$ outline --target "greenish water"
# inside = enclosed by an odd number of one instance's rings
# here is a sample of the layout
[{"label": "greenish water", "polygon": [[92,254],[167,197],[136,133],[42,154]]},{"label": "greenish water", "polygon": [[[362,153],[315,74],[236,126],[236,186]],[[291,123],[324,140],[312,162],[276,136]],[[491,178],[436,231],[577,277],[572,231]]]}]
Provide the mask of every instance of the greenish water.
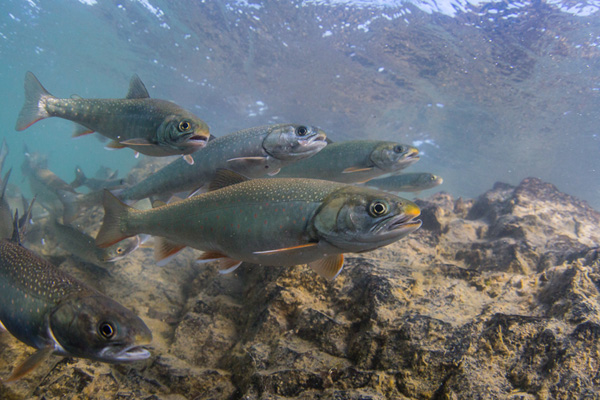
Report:
[{"label": "greenish water", "polygon": [[[23,158],[23,147],[49,155],[49,168],[70,182],[77,164],[90,176],[102,165],[120,169],[122,175],[137,162],[131,150],[107,151],[93,135],[71,140],[72,123],[55,118],[41,121],[21,133],[13,129],[23,98],[23,77],[31,69],[47,89],[56,96],[124,97],[131,74],[138,73],[153,97],[173,100],[203,118],[217,137],[244,128],[275,122],[298,122],[321,126],[333,139],[378,138],[416,144],[424,156],[410,171],[430,171],[445,178],[441,189],[459,196],[475,197],[500,180],[514,184],[528,176],[540,177],[600,208],[600,127],[600,18],[598,1],[580,2],[327,1],[182,1],[128,0],[109,2],[91,0],[29,1],[5,0],[0,7],[0,83],[0,120],[11,151],[7,163],[18,170]],[[19,170],[10,181],[22,187]]]}]

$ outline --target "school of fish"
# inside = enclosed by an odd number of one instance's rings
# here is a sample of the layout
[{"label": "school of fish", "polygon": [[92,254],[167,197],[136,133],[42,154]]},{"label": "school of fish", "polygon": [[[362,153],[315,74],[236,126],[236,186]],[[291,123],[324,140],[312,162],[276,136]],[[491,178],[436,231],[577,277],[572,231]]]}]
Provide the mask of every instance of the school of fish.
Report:
[{"label": "school of fish", "polygon": [[[143,321],[126,307],[99,292],[94,286],[71,277],[26,247],[28,224],[42,222],[58,247],[79,262],[103,268],[133,254],[147,236],[151,236],[158,269],[187,247],[198,250],[197,263],[216,262],[220,273],[232,273],[244,263],[283,267],[306,264],[321,277],[333,282],[344,268],[344,254],[371,251],[401,239],[421,226],[419,207],[414,202],[396,195],[401,192],[419,192],[442,184],[442,178],[426,173],[405,173],[401,171],[419,160],[419,149],[407,144],[373,139],[332,142],[321,129],[308,123],[285,123],[253,127],[217,137],[210,134],[208,123],[171,101],[151,98],[138,75],[132,76],[126,98],[98,99],[76,97],[58,98],[48,92],[32,72],[25,73],[25,100],[14,127],[21,132],[43,118],[57,117],[76,123],[74,137],[95,132],[111,140],[106,149],[128,148],[150,157],[181,156],[157,171],[134,183],[103,167],[90,179],[80,167],[75,167],[75,179],[69,184],[49,169],[45,155],[25,150],[21,173],[27,178],[34,201],[22,200],[22,218],[8,194],[19,190],[8,184],[12,169],[2,172],[9,149],[5,141],[0,148],[0,280],[0,328],[37,350],[0,382],[17,381],[51,355],[85,358],[108,363],[134,362],[148,358],[152,334]],[[103,207],[104,219],[95,238],[89,234],[98,228],[77,223],[86,210]],[[146,199],[153,205],[141,209],[134,202]],[[34,202],[38,211],[31,216]]]}]

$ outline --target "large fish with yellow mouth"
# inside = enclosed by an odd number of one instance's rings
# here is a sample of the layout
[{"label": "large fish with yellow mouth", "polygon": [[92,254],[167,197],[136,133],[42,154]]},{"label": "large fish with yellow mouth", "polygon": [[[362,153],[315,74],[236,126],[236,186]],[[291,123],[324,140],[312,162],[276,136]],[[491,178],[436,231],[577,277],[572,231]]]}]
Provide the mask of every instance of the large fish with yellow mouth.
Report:
[{"label": "large fish with yellow mouth", "polygon": [[343,268],[343,253],[369,251],[394,242],[420,227],[421,221],[415,219],[420,213],[419,207],[406,199],[372,189],[322,180],[291,178],[248,180],[230,171],[220,171],[211,185],[213,191],[146,211],[138,211],[126,205],[106,191],[104,200],[105,218],[95,241],[99,247],[109,246],[125,238],[141,233],[162,237],[167,240],[156,240],[155,258],[162,261],[186,246],[205,251],[200,260],[219,260],[222,273],[231,272],[243,262],[275,266],[287,266],[308,263],[311,268],[327,279],[333,280]]},{"label": "large fish with yellow mouth", "polygon": [[0,328],[7,330],[20,341],[38,350],[24,362],[15,368],[6,381],[16,380],[28,373],[51,354],[73,357],[80,357],[110,363],[130,362],[148,358],[151,354],[141,346],[149,344],[152,338],[151,332],[141,319],[125,307],[94,289],[64,273],[36,254],[22,246],[15,216],[15,228],[12,239],[0,239]]},{"label": "large fish with yellow mouth", "polygon": [[166,196],[181,192],[193,192],[212,180],[218,169],[223,168],[235,171],[247,177],[256,178],[268,175],[275,175],[284,166],[315,155],[327,145],[325,133],[317,127],[299,124],[275,124],[244,129],[212,140],[205,147],[193,155],[195,161],[193,165],[187,165],[179,158],[135,185],[120,192],[118,197],[124,200],[137,200],[152,196]]},{"label": "large fish with yellow mouth", "polygon": [[73,121],[83,128],[76,131],[75,136],[96,132],[113,140],[107,147],[116,149],[127,147],[145,155],[156,156],[184,155],[189,163],[193,161],[189,155],[205,145],[210,137],[208,125],[199,118],[170,101],[150,98],[145,86],[137,75],[132,76],[128,93],[125,99],[84,99],[79,97],[69,98],[57,98],[50,94],[41,84],[32,72],[27,71],[25,78],[25,103],[16,122],[16,130],[22,131],[43,118],[58,117]]},{"label": "large fish with yellow mouth", "polygon": [[277,177],[311,178],[328,180],[345,183],[361,183],[382,175],[397,172],[413,164],[419,160],[418,149],[412,146],[395,142],[375,140],[350,140],[352,141],[334,142],[330,143],[320,152],[309,159],[303,160],[282,168]]}]

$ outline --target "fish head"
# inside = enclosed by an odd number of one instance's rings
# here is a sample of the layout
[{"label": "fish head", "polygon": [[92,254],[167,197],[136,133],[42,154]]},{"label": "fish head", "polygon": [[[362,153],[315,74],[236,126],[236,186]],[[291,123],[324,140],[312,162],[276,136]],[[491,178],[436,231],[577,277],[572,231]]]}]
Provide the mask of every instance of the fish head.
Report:
[{"label": "fish head", "polygon": [[427,173],[426,173],[419,176],[419,182],[420,186],[424,188],[432,188],[437,186],[443,183],[443,178],[440,177],[433,174]]},{"label": "fish head", "polygon": [[83,296],[74,296],[60,303],[50,316],[49,331],[56,342],[56,346],[63,355],[86,358],[104,362],[116,363],[137,361],[149,358],[150,352],[142,347],[151,343],[152,337],[151,331],[140,318],[131,311],[110,298],[96,292]]},{"label": "fish head", "polygon": [[359,252],[373,250],[396,241],[417,229],[421,226],[421,220],[414,219],[420,215],[420,209],[416,204],[406,199],[388,193],[365,187],[346,186],[331,193],[323,202],[311,220],[311,227],[314,235],[320,241],[325,241],[331,245],[345,252]]},{"label": "fish head", "polygon": [[159,144],[169,147],[175,150],[180,154],[190,154],[203,147],[207,144],[210,137],[209,128],[204,121],[190,113],[182,112],[181,113],[168,115],[158,129],[158,140]]},{"label": "fish head", "polygon": [[392,142],[383,142],[374,148],[370,155],[371,162],[380,169],[385,172],[392,172],[401,170],[411,165],[419,160],[419,152],[417,148],[409,145]]},{"label": "fish head", "polygon": [[326,134],[320,129],[314,126],[294,124],[281,124],[273,127],[266,136],[263,141],[263,148],[267,154],[279,160],[291,162],[309,157],[317,153],[327,145],[326,138]]},{"label": "fish head", "polygon": [[140,243],[140,240],[138,236],[127,238],[109,247],[102,250],[100,258],[102,262],[115,262],[123,258],[138,248]]}]

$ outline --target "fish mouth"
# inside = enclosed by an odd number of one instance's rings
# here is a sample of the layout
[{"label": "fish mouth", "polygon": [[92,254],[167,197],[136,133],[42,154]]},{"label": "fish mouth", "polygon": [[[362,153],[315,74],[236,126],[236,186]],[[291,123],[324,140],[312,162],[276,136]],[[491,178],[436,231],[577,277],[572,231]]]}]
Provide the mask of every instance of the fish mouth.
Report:
[{"label": "fish mouth", "polygon": [[134,345],[127,347],[118,352],[112,353],[113,347],[108,347],[104,349],[100,354],[100,359],[105,361],[117,363],[126,362],[131,362],[143,360],[149,358],[151,354],[147,349],[140,345]]},{"label": "fish mouth", "polygon": [[205,134],[203,134],[191,133],[190,136],[186,137],[185,140],[187,144],[196,147],[203,147],[208,143],[209,135]]},{"label": "fish mouth", "polygon": [[406,235],[418,229],[422,224],[422,220],[416,219],[420,214],[420,209],[416,206],[409,206],[405,212],[391,217],[383,221],[379,224],[375,226],[372,232],[374,237],[378,240],[386,238],[392,238]]},{"label": "fish mouth", "polygon": [[313,151],[316,149],[321,149],[327,145],[326,138],[326,134],[320,130],[319,132],[312,136],[308,138],[298,140],[299,149],[306,151]]}]

